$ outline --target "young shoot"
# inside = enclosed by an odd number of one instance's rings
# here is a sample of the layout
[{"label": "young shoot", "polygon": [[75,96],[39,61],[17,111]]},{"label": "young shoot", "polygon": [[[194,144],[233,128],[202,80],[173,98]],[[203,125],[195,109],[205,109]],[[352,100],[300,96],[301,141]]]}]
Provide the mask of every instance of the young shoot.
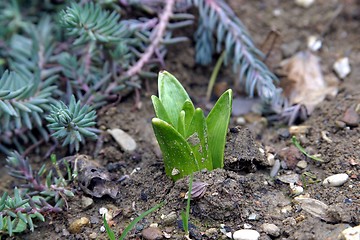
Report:
[{"label": "young shoot", "polygon": [[174,76],[164,71],[159,73],[158,82],[158,91],[159,97],[152,95],[152,100],[156,115],[152,121],[153,129],[163,155],[166,174],[175,181],[193,173],[204,169],[211,170],[218,168],[223,168],[224,164],[223,162],[226,137],[232,106],[232,90],[230,89],[223,93],[206,118],[201,108],[195,108],[189,96],[181,84]]}]

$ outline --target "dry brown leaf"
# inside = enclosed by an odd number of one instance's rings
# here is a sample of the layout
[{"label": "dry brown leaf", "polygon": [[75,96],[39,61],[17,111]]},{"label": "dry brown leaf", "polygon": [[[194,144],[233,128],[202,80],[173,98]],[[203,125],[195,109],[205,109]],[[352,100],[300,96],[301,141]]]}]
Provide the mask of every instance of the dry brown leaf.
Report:
[{"label": "dry brown leaf", "polygon": [[298,104],[302,104],[306,106],[308,114],[312,113],[316,105],[323,101],[327,95],[335,96],[337,93],[337,82],[331,79],[325,80],[322,73],[319,58],[307,50],[302,52],[299,52],[292,57],[283,61],[281,64],[286,77],[282,82],[282,86],[284,90],[284,93],[291,105]]}]

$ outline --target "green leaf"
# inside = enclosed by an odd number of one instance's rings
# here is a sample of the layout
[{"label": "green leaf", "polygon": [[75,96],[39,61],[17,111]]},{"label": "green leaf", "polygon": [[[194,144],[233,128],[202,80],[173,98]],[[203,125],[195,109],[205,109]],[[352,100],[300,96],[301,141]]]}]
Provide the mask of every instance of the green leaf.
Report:
[{"label": "green leaf", "polygon": [[166,122],[170,123],[170,119],[162,103],[158,97],[153,95],[151,98],[154,108],[157,119],[158,118]]},{"label": "green leaf", "polygon": [[108,236],[110,240],[115,240],[116,238],[115,239],[115,234],[113,230],[110,227],[107,222],[106,218],[106,214],[104,214],[103,219],[104,225]]},{"label": "green leaf", "polygon": [[170,121],[169,123],[176,129],[178,128],[178,122],[180,111],[181,111],[186,100],[191,101],[187,93],[183,87],[177,79],[172,75],[166,71],[159,72],[158,83],[159,98],[163,105],[169,117]]},{"label": "green leaf", "polygon": [[184,138],[186,133],[185,128],[185,111],[181,110],[179,116],[178,122],[178,126],[177,130]]},{"label": "green leaf", "polygon": [[12,236],[13,230],[13,225],[12,224],[11,217],[9,216],[6,217],[7,221],[7,227],[9,235]]},{"label": "green leaf", "polygon": [[151,213],[157,210],[163,206],[166,202],[167,201],[163,201],[150,209],[143,213],[132,221],[125,229],[121,235],[119,239],[119,240],[123,240],[125,239],[127,235],[130,231],[138,222]]},{"label": "green leaf", "polygon": [[299,150],[301,152],[306,156],[314,160],[314,161],[323,162],[325,161],[320,158],[316,156],[310,154],[306,152],[306,151],[300,144],[300,143],[296,137],[297,136],[293,136],[292,138],[292,142]]},{"label": "green leaf", "polygon": [[185,127],[186,133],[185,137],[187,138],[188,137],[193,133],[189,131],[194,114],[195,110],[193,103],[189,100],[186,100],[182,108],[183,111],[185,111]]},{"label": "green leaf", "polygon": [[157,118],[153,118],[152,121],[154,132],[160,147],[163,154],[164,161],[166,174],[171,177],[175,181],[194,172],[201,170],[196,160],[191,148],[187,142],[184,138],[173,126],[166,122],[162,120]]},{"label": "green leaf", "polygon": [[[17,223],[14,229],[13,230],[14,233],[20,233],[25,231],[27,226],[27,224],[23,221],[20,219]],[[15,221],[14,219],[13,224],[15,224],[14,221]]]},{"label": "green leaf", "polygon": [[207,126],[208,130],[208,142],[210,154],[211,155],[214,169],[217,168],[223,168],[224,164],[223,158],[227,132],[232,108],[232,90],[230,89],[223,93],[218,100],[206,119]]},{"label": "green leaf", "polygon": [[200,170],[205,169],[209,170],[213,170],[213,165],[212,161],[211,156],[208,152],[207,126],[204,114],[201,108],[197,108],[192,119],[190,126],[189,131],[192,134],[186,139],[194,154],[200,169]]}]

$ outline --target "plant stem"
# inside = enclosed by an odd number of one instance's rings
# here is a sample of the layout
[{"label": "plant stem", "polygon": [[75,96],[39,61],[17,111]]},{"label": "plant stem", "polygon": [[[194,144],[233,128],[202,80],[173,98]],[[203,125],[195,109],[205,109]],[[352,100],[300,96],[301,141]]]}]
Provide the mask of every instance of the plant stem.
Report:
[{"label": "plant stem", "polygon": [[212,90],[219,72],[221,66],[224,60],[225,56],[225,50],[220,56],[216,63],[215,67],[210,78],[210,79],[207,90],[206,97],[206,101],[209,102],[211,96]]},{"label": "plant stem", "polygon": [[155,29],[154,30],[154,37],[151,41],[151,43],[137,63],[129,69],[126,73],[127,76],[132,76],[140,72],[144,65],[148,62],[155,52],[160,43],[163,38],[164,33],[165,35],[166,28],[168,24],[173,13],[174,3],[175,5],[175,0],[167,0],[166,3],[164,10],[161,14],[160,12],[159,21],[159,23]]}]

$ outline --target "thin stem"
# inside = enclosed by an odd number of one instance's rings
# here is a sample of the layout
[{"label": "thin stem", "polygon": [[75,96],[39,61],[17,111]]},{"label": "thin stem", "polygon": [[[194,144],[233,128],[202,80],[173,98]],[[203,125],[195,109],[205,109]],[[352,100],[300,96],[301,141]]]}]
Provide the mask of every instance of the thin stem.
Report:
[{"label": "thin stem", "polygon": [[137,63],[129,69],[126,73],[126,75],[131,76],[132,76],[140,72],[144,65],[148,62],[155,52],[159,44],[160,44],[164,34],[165,34],[166,28],[173,13],[173,11],[175,0],[167,0],[166,3],[164,10],[160,15],[159,18],[159,23],[155,29],[154,28],[155,33],[154,38],[151,43]]}]

